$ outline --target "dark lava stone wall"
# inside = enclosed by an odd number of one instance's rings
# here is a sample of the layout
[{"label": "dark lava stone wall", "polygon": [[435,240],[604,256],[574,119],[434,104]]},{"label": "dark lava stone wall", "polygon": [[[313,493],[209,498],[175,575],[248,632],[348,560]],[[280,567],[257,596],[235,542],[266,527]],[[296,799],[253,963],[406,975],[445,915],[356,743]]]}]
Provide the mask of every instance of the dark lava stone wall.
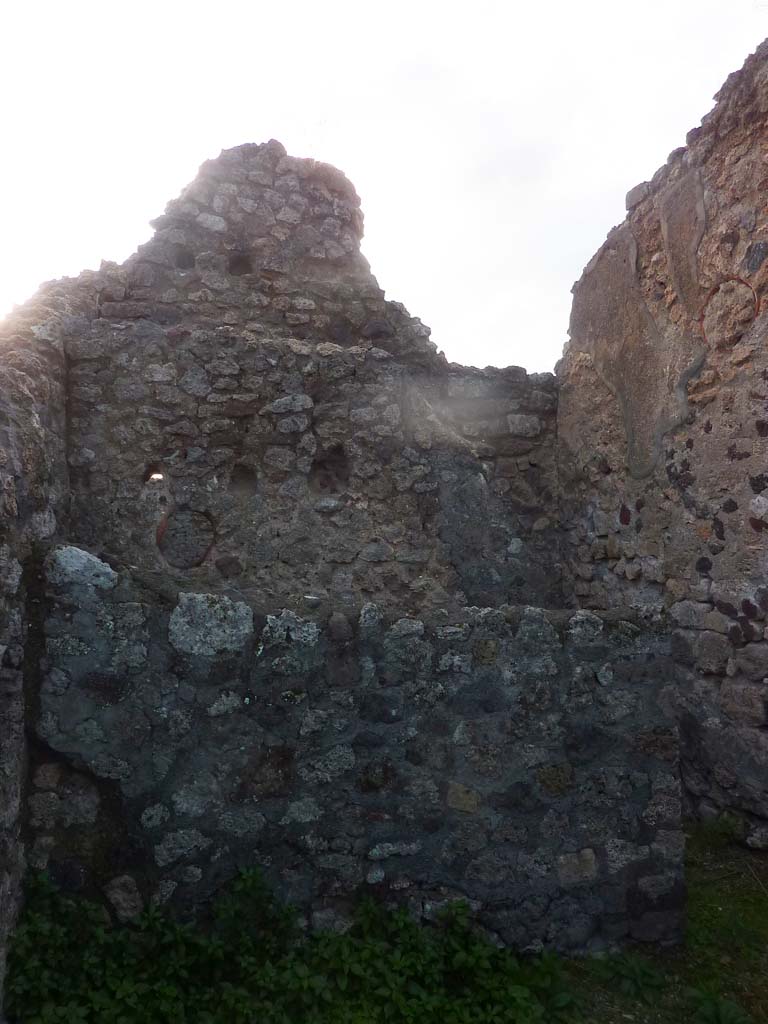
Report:
[{"label": "dark lava stone wall", "polygon": [[750,845],[768,848],[768,644],[765,637],[768,588],[768,363],[765,295],[768,288],[768,220],[766,206],[768,123],[768,46],[764,43],[719,93],[717,105],[654,177],[628,193],[628,219],[612,232],[575,287],[570,341],[560,365],[559,452],[567,595],[590,609],[630,607],[651,621],[667,615],[679,666],[678,710],[683,746],[683,774],[693,810],[706,817],[730,809],[747,818]]},{"label": "dark lava stone wall", "polygon": [[50,869],[66,886],[102,893],[119,919],[128,919],[149,902],[195,907],[242,865],[261,864],[281,893],[296,903],[312,926],[342,927],[359,891],[375,892],[427,916],[450,898],[467,897],[481,923],[502,940],[522,947],[601,948],[625,937],[669,941],[680,934],[682,845],[676,735],[661,709],[660,690],[671,677],[665,638],[623,620],[586,612],[553,612],[529,607],[469,608],[443,625],[430,626],[416,617],[384,618],[378,606],[366,603],[356,620],[336,611],[325,626],[287,610],[265,617],[222,594],[153,592],[140,574],[120,573],[80,548],[59,547],[47,559],[46,647],[35,727],[46,752],[35,762],[29,801],[32,864]]}]

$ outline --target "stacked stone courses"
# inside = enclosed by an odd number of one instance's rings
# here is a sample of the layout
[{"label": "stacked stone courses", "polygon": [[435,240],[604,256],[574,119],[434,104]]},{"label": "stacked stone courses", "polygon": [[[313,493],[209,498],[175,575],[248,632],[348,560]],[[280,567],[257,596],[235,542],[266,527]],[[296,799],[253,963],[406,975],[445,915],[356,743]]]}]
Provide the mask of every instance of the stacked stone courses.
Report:
[{"label": "stacked stone courses", "polygon": [[30,798],[31,858],[38,867],[48,864],[62,842],[121,868],[117,880],[183,906],[202,900],[238,867],[258,859],[279,889],[306,912],[312,924],[343,922],[358,888],[401,895],[416,911],[468,897],[482,922],[506,943],[580,949],[598,939],[669,938],[674,932],[681,893],[679,807],[675,736],[661,710],[648,711],[668,669],[660,638],[590,612],[549,612],[529,607],[469,608],[444,626],[405,616],[388,624],[375,604],[364,604],[355,623],[337,611],[324,626],[286,610],[259,620],[250,605],[219,595],[185,592],[161,602],[137,581],[75,547],[57,547],[48,562],[50,614],[45,623],[48,673],[42,684],[38,732],[57,757],[38,767]]},{"label": "stacked stone courses", "polygon": [[242,867],[258,864],[310,927],[344,927],[356,897],[368,891],[428,919],[451,898],[467,899],[478,922],[500,942],[526,949],[603,950],[630,938],[661,942],[679,940],[684,903],[682,813],[741,815],[751,847],[768,848],[768,645],[764,634],[768,609],[768,363],[763,295],[768,285],[768,48],[765,43],[724,86],[714,109],[652,180],[630,191],[627,220],[610,235],[575,287],[570,338],[556,375],[449,364],[405,307],[385,298],[360,251],[363,223],[358,196],[339,170],[290,156],[275,141],[223,151],[154,223],[154,237],[125,262],[48,285],[0,325],[0,969],[26,868],[46,869],[66,888],[98,897],[117,921],[129,921],[152,903],[188,915]]}]

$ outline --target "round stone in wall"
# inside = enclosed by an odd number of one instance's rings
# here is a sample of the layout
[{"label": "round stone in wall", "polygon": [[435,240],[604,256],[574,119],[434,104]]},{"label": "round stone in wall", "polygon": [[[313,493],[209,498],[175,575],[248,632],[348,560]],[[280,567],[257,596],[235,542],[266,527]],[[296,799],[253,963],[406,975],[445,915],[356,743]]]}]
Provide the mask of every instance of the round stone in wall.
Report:
[{"label": "round stone in wall", "polygon": [[168,563],[174,567],[188,569],[199,565],[205,560],[215,540],[215,532],[213,524],[207,515],[198,511],[180,510],[170,514],[158,531],[157,541],[160,551]]}]

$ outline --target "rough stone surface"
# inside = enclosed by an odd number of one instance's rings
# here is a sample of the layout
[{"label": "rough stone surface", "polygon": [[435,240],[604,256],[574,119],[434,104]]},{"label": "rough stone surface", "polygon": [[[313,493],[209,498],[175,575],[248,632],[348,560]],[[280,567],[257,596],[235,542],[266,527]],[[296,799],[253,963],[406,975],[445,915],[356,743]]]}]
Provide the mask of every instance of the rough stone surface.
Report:
[{"label": "rough stone surface", "polygon": [[[164,891],[178,907],[201,902],[243,862],[261,862],[277,889],[309,916],[348,912],[359,885],[375,885],[384,896],[406,895],[413,904],[453,892],[471,899],[478,919],[505,943],[600,949],[655,922],[658,938],[678,935],[682,889],[680,845],[664,846],[664,837],[680,834],[680,802],[675,732],[656,699],[672,675],[665,637],[610,617],[526,607],[466,608],[449,624],[435,626],[410,617],[356,631],[331,616],[326,627],[287,611],[262,620],[254,635],[251,620],[226,598],[183,593],[175,607],[158,605],[135,572],[127,571],[88,608],[89,619],[73,615],[81,580],[49,582],[45,670],[37,728],[39,739],[70,767],[57,773],[42,767],[35,777],[31,840],[48,867],[74,863],[103,890],[119,919],[131,917],[145,892],[156,901]],[[72,771],[91,781],[101,797],[72,833],[56,808],[72,800]],[[124,845],[154,853],[127,878],[114,873]],[[194,642],[179,650],[179,615],[191,609]],[[118,642],[145,652],[128,667],[115,657]],[[80,836],[87,825],[102,838],[98,850],[83,851]],[[675,881],[662,895],[651,882],[661,874]],[[539,916],[526,910],[532,898],[542,903]],[[548,903],[563,909],[544,914]]]},{"label": "rough stone surface", "polygon": [[118,921],[124,923],[134,920],[139,916],[144,908],[143,900],[135,880],[131,875],[122,875],[112,879],[105,887],[105,894],[113,908]]},{"label": "rough stone surface", "polygon": [[[154,223],[155,234],[126,262],[48,285],[0,325],[0,974],[26,857],[100,897],[119,920],[150,902],[194,907],[242,864],[258,860],[309,921],[343,929],[354,890],[370,887],[430,918],[447,900],[463,894],[489,932],[512,945],[586,949],[632,939],[675,939],[683,903],[681,804],[706,817],[727,810],[745,817],[747,842],[764,849],[768,816],[767,692],[768,362],[763,296],[768,286],[764,157],[768,120],[768,47],[765,43],[721,90],[716,107],[655,176],[627,194],[628,219],[612,232],[575,287],[570,341],[555,377],[514,368],[481,370],[446,363],[422,323],[382,293],[359,249],[363,220],[356,191],[341,173],[316,161],[292,159],[276,141],[223,151]],[[36,742],[25,752],[24,716]]]},{"label": "rough stone surface", "polygon": [[41,637],[34,635],[39,619],[40,547],[62,529],[67,490],[65,451],[65,397],[66,381],[63,342],[68,317],[79,310],[83,299],[73,294],[50,304],[32,302],[12,318],[0,323],[0,1005],[1,1001],[7,939],[17,913],[25,856],[20,836],[26,748],[24,729],[25,704],[24,689],[25,663],[34,661]]},{"label": "rough stone surface", "polygon": [[169,641],[178,652],[205,657],[215,657],[220,653],[240,650],[247,644],[253,633],[253,611],[243,602],[233,602],[228,597],[193,593],[180,594],[178,605],[171,614],[169,626]]},{"label": "rough stone surface", "polygon": [[556,388],[552,374],[528,375],[519,368],[480,370],[448,364],[429,339],[429,330],[397,303],[387,302],[359,251],[362,219],[355,190],[338,171],[310,161],[291,161],[288,173],[282,148],[275,142],[230,150],[204,165],[197,180],[157,219],[155,236],[121,267],[106,264],[97,276],[98,301],[91,314],[72,322],[65,346],[69,367],[71,540],[87,549],[108,552],[114,564],[135,565],[181,590],[224,593],[266,615],[280,609],[355,617],[367,598],[391,616],[510,601],[561,606],[558,527],[547,515],[556,499],[555,456]]},{"label": "rough stone surface", "polygon": [[633,609],[650,621],[670,621],[679,679],[670,694],[681,725],[683,775],[691,810],[697,813],[700,804],[760,819],[768,818],[768,745],[765,741],[768,666],[767,617],[768,460],[768,325],[763,300],[768,287],[764,155],[768,126],[768,44],[764,43],[723,86],[714,109],[646,186],[632,192],[628,219],[612,232],[575,287],[570,342],[559,365],[558,451],[566,599],[597,609]]},{"label": "rough stone surface", "polygon": [[67,546],[57,548],[51,555],[48,568],[48,580],[54,587],[78,589],[83,588],[95,588],[103,590],[114,588],[117,582],[117,575],[111,567],[93,555],[78,548]]}]

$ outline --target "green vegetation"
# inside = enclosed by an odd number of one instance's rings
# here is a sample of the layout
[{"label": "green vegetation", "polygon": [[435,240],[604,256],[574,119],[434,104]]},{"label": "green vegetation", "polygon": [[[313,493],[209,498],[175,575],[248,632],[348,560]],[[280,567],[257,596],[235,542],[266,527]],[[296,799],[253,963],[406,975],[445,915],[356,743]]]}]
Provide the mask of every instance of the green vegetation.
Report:
[{"label": "green vegetation", "polygon": [[403,912],[387,911],[369,901],[361,904],[350,932],[303,935],[290,910],[278,904],[256,872],[244,872],[215,907],[208,927],[178,923],[154,909],[132,927],[111,927],[101,906],[61,896],[44,877],[33,879],[10,954],[6,1012],[18,1024],[343,1024],[571,1024],[683,1024],[761,1024],[768,1021],[768,860],[735,844],[731,825],[695,831],[689,842],[689,927],[684,948],[566,962],[550,955],[523,959],[497,948],[472,929],[464,906],[455,904],[434,927],[416,924]]},{"label": "green vegetation", "polygon": [[34,880],[10,955],[7,1002],[9,1018],[29,1024],[178,1024],[300,1024],[376,1024],[389,1021],[435,1024],[529,1024],[565,1022],[574,1002],[557,959],[547,956],[523,962],[471,931],[463,905],[455,906],[434,929],[422,927],[402,912],[388,912],[369,902],[360,906],[353,929],[346,934],[324,933],[302,938],[296,931],[292,913],[278,905],[255,873],[244,873],[216,908],[210,929],[176,923],[153,910],[134,928],[109,928],[99,906],[63,898],[43,879]]},{"label": "green vegetation", "polygon": [[566,970],[583,1004],[589,1008],[586,1019],[595,1024],[683,1024],[766,1024],[768,1020],[768,857],[739,845],[744,831],[738,819],[727,817],[689,831],[687,849],[688,918],[685,944],[681,948],[629,954],[603,961],[582,961],[569,963]]}]

